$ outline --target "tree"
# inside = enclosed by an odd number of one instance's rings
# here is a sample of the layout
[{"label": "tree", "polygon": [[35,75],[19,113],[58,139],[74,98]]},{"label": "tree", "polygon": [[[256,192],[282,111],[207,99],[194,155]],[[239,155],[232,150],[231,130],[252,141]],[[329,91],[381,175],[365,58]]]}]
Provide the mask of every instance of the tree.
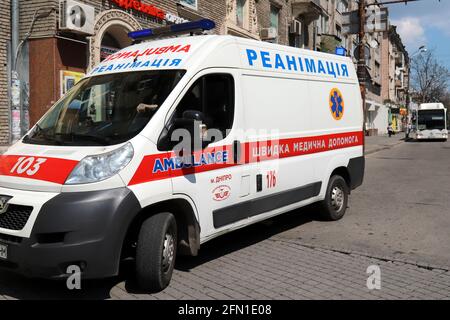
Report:
[{"label": "tree", "polygon": [[448,92],[448,89],[450,77],[450,71],[444,66],[440,64],[434,56],[434,52],[431,50],[412,59],[411,64],[411,68],[412,78],[411,85],[415,92],[415,96],[417,97],[418,103],[437,102],[444,100]]}]

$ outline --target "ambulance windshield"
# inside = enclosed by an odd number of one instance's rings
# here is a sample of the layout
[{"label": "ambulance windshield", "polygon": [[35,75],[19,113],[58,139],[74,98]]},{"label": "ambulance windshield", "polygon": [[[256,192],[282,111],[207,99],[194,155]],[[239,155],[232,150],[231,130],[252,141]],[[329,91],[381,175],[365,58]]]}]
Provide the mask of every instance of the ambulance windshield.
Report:
[{"label": "ambulance windshield", "polygon": [[23,139],[23,143],[53,145],[73,145],[78,146],[101,145],[112,145],[127,141],[137,135],[146,125],[182,77],[186,71],[176,70],[163,70],[159,71],[146,71],[112,74],[88,78],[81,81],[41,119],[32,131]]}]

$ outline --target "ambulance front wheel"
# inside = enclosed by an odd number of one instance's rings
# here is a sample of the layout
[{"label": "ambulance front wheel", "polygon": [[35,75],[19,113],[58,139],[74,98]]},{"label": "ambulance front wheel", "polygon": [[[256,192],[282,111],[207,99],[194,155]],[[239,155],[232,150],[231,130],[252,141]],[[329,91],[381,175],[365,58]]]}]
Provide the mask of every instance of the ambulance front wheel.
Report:
[{"label": "ambulance front wheel", "polygon": [[325,199],[320,202],[320,212],[323,218],[327,220],[335,221],[341,219],[344,215],[346,211],[348,202],[349,188],[344,178],[338,175],[333,175],[330,179],[327,187]]},{"label": "ambulance front wheel", "polygon": [[177,226],[175,217],[171,213],[165,212],[150,217],[143,222],[139,233],[136,252],[136,275],[138,284],[142,289],[153,292],[157,292],[163,290],[169,285],[172,275],[175,263],[177,244]]}]

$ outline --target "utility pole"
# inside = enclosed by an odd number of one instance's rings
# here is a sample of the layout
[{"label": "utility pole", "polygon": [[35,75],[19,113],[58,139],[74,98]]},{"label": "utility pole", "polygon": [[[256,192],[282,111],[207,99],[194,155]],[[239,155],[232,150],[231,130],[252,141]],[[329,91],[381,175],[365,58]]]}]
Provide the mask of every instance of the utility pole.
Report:
[{"label": "utility pole", "polygon": [[366,82],[365,49],[365,0],[359,0],[358,8],[359,16],[359,56],[357,68],[358,77],[359,81],[362,100],[363,116],[363,129],[365,135],[366,129],[365,125],[366,119],[366,108],[365,104],[366,98],[366,91],[365,82]]}]

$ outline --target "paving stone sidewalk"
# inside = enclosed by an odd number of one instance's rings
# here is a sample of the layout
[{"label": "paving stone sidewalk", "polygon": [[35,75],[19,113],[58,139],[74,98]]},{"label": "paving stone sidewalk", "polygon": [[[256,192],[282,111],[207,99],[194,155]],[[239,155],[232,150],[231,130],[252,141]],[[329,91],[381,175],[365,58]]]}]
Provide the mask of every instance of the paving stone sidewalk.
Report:
[{"label": "paving stone sidewalk", "polygon": [[[205,249],[200,257],[183,259],[177,265],[171,285],[165,291],[155,294],[149,294],[139,291],[134,284],[116,278],[102,281],[91,281],[83,283],[83,288],[80,292],[67,291],[64,282],[52,282],[40,280],[31,280],[5,273],[0,273],[0,299],[133,299],[159,300],[164,299],[223,299],[227,300],[246,299],[403,299],[450,299],[450,270],[425,268],[412,264],[395,261],[387,261],[351,253],[343,253],[328,249],[307,247],[298,241],[281,239],[275,236],[224,254],[220,251],[226,250],[222,244],[217,250],[212,246]],[[366,282],[369,276],[366,272],[370,265],[378,265],[381,271],[381,289],[368,290]]]}]

